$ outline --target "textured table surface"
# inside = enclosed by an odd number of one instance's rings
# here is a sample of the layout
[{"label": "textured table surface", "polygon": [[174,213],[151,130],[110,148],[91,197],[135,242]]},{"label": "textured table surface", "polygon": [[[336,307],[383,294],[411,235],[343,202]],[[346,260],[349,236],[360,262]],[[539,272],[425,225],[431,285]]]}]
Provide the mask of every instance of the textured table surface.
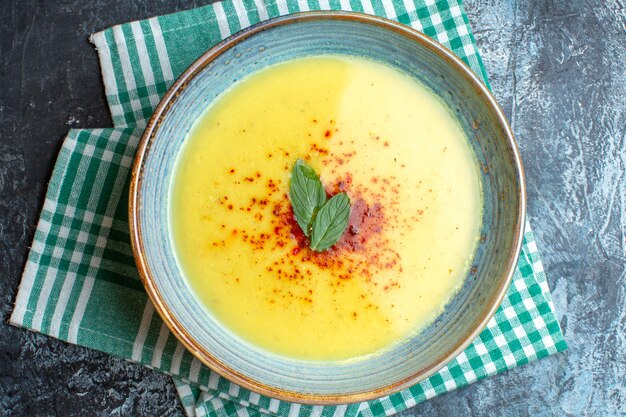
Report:
[{"label": "textured table surface", "polygon": [[[519,142],[527,174],[529,212],[565,336],[570,348],[567,352],[521,367],[436,398],[405,412],[402,416],[550,416],[626,416],[626,9],[622,0],[595,2],[468,0],[466,8],[495,93],[510,120]],[[95,52],[87,40],[88,35],[111,25],[204,4],[209,1],[162,1],[68,0],[49,2],[29,0],[4,0],[0,12],[0,321],[0,416],[183,416],[171,378],[119,359],[6,325],[56,154],[68,128],[111,127]]]}]

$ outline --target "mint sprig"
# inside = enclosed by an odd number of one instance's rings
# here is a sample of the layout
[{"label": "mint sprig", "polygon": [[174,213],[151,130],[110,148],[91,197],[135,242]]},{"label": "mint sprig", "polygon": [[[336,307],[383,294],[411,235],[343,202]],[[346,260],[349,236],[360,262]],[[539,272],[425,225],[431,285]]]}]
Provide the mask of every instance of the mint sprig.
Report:
[{"label": "mint sprig", "polygon": [[296,220],[298,224],[306,236],[310,238],[312,230],[312,223],[317,211],[326,202],[326,194],[322,183],[317,173],[301,159],[297,159],[292,170],[289,193]]},{"label": "mint sprig", "polygon": [[345,193],[338,194],[327,200],[323,185],[317,173],[302,160],[298,158],[292,170],[289,195],[296,221],[304,233],[310,240],[310,248],[316,251],[323,251],[333,246],[339,239],[344,232],[348,224],[350,212],[350,200]]}]

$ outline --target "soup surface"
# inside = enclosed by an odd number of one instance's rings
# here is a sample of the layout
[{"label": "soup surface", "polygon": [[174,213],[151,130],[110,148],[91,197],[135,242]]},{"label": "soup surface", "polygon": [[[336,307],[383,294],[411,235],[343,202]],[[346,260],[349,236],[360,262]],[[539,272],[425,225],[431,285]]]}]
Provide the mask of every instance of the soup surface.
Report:
[{"label": "soup surface", "polygon": [[[477,244],[482,212],[481,185],[475,158],[460,127],[443,103],[415,80],[383,64],[351,57],[321,56],[290,61],[265,69],[245,79],[223,94],[204,114],[189,135],[177,164],[170,200],[171,225],[178,261],[191,288],[216,318],[238,336],[259,347],[285,356],[313,360],[340,360],[375,353],[413,334],[436,317],[462,284]],[[329,196],[344,191],[351,199],[351,214],[346,232],[329,251],[313,252],[294,219],[289,196],[290,173],[297,158],[305,159],[319,174]]]}]

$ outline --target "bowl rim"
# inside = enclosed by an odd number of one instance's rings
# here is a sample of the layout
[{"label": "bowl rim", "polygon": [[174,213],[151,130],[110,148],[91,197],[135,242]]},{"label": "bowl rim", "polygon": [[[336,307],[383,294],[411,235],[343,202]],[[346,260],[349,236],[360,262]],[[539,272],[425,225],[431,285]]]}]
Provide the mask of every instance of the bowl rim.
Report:
[{"label": "bowl rim", "polygon": [[[526,211],[526,191],[524,171],[518,147],[511,128],[503,111],[492,94],[470,67],[444,46],[411,27],[385,18],[356,12],[334,11],[312,11],[281,16],[257,23],[230,36],[207,50],[180,75],[163,96],[148,122],[138,145],[131,173],[128,214],[132,249],[139,276],[154,307],[175,337],[198,359],[212,370],[229,380],[247,389],[269,397],[291,402],[318,405],[337,405],[366,401],[382,397],[411,386],[431,376],[466,349],[483,330],[500,305],[509,287],[521,252]],[[227,364],[220,361],[200,345],[196,341],[173,315],[157,287],[145,256],[139,213],[144,164],[162,120],[179,95],[199,71],[221,54],[254,34],[279,26],[314,20],[354,21],[384,28],[413,40],[437,55],[465,76],[477,93],[482,95],[505,133],[505,138],[513,157],[515,172],[519,183],[518,196],[520,202],[515,227],[514,244],[509,254],[504,276],[500,280],[496,295],[488,302],[489,309],[476,327],[468,330],[460,343],[450,348],[428,367],[400,380],[380,388],[345,394],[326,395],[293,391],[272,386],[236,371]]]}]

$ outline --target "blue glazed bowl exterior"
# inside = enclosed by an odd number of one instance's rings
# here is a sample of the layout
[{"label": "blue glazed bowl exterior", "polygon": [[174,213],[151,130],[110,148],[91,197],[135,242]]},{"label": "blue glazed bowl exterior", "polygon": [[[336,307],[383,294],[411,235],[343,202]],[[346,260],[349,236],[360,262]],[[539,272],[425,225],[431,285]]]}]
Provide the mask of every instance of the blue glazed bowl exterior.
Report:
[{"label": "blue glazed bowl exterior", "polygon": [[[522,166],[512,133],[502,112],[489,92],[469,68],[447,50],[421,34],[400,24],[366,15],[336,12],[316,12],[289,16],[268,21],[235,35],[208,51],[183,74],[166,94],[149,123],[138,149],[131,184],[129,213],[134,252],[140,275],[157,310],[176,336],[204,363],[227,378],[251,390],[277,398],[303,403],[332,404],[355,402],[382,396],[416,383],[431,375],[466,348],[491,318],[508,288],[520,252],[525,208],[525,196]],[[226,328],[201,305],[186,282],[174,255],[169,218],[169,198],[173,169],[188,132],[207,107],[234,83],[265,67],[296,58],[325,54],[340,54],[368,58],[399,69],[415,78],[445,102],[466,134],[481,169],[484,204],[481,237],[471,268],[462,287],[439,317],[420,333],[374,355],[342,362],[311,362],[275,355],[249,344]]]}]

